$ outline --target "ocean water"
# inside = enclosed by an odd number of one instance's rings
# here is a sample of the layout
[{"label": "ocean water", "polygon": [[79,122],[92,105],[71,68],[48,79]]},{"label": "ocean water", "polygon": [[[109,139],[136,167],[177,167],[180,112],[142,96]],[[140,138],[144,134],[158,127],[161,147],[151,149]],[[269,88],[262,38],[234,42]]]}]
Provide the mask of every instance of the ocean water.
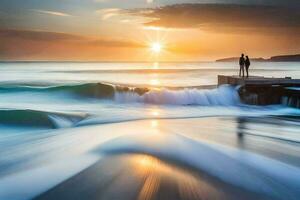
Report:
[{"label": "ocean water", "polygon": [[[251,106],[241,103],[236,88],[228,85],[217,87],[217,74],[230,75],[239,73],[237,63],[92,63],[19,62],[15,63],[0,63],[0,200],[12,199],[73,199],[88,196],[92,199],[240,199],[241,195],[246,199],[300,199],[300,110],[282,105],[260,106]],[[252,63],[250,74],[259,76],[300,78],[300,63],[266,63]],[[129,180],[124,168],[133,174],[138,170],[142,173]],[[104,179],[103,183],[96,182],[93,173]],[[163,197],[171,191],[175,196]],[[99,195],[91,185],[102,191]],[[178,184],[174,191],[169,185]],[[60,190],[60,185],[67,189]],[[78,189],[85,185],[85,190]],[[113,183],[111,177],[116,179]]]}]

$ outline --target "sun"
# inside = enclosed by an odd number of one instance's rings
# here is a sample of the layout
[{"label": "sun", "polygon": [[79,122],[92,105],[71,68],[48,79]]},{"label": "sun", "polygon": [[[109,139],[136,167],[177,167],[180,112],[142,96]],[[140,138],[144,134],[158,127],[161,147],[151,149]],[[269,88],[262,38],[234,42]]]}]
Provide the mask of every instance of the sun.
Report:
[{"label": "sun", "polygon": [[160,53],[162,50],[162,46],[159,42],[155,42],[151,44],[151,50],[155,53]]}]

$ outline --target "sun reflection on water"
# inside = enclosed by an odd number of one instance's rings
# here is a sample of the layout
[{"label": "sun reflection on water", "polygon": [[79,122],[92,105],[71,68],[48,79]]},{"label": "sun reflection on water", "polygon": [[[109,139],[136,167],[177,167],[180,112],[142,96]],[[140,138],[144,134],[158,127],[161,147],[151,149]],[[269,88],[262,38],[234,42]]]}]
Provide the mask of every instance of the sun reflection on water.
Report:
[{"label": "sun reflection on water", "polygon": [[157,128],[159,124],[157,120],[151,120],[151,127],[153,128]]},{"label": "sun reflection on water", "polygon": [[[217,191],[211,185],[206,182],[202,180],[196,175],[192,172],[186,169],[182,169],[178,167],[171,165],[153,156],[144,154],[137,154],[132,157],[133,170],[136,176],[141,178],[144,181],[139,192],[137,199],[142,200],[146,200],[157,199],[161,192],[172,192],[170,193],[179,195],[180,196],[172,195],[178,199],[201,199],[211,192],[210,196],[217,196]],[[167,184],[171,182],[176,183],[171,185],[175,188],[166,187],[166,183]],[[162,188],[169,188],[169,191],[163,191]],[[173,193],[176,189],[179,192]]]},{"label": "sun reflection on water", "polygon": [[157,79],[154,79],[150,80],[150,85],[155,86],[157,86],[161,84],[161,82]]}]

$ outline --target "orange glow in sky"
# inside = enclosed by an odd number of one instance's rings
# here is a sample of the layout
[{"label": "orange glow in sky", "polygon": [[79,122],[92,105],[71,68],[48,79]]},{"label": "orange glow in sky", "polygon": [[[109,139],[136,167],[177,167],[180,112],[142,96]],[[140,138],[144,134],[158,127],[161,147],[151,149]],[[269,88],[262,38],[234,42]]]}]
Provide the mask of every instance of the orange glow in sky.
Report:
[{"label": "orange glow in sky", "polygon": [[[218,3],[209,5],[205,3],[189,4],[192,0],[182,3],[178,0],[170,0],[167,4],[152,0],[142,1],[95,1],[56,1],[49,3],[45,1],[29,1],[26,9],[19,4],[13,1],[9,4],[4,1],[0,1],[0,18],[4,16],[3,22],[0,26],[0,41],[1,47],[0,60],[35,60],[58,61],[62,60],[75,61],[143,61],[157,62],[166,61],[207,61],[222,58],[239,56],[242,51],[253,57],[267,57],[284,54],[298,54],[300,50],[300,22],[298,9],[292,9],[299,2],[285,1],[278,1],[260,0],[273,6],[267,7],[259,3],[244,3],[232,0],[222,0]],[[223,3],[232,2],[229,6]],[[14,13],[19,13],[17,18]]]}]

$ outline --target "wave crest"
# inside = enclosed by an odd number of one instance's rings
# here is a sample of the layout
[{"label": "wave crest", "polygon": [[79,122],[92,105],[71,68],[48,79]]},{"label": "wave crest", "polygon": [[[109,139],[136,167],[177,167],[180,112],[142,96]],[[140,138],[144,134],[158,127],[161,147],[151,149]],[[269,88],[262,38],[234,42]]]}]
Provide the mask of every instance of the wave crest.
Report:
[{"label": "wave crest", "polygon": [[144,87],[133,87],[101,83],[84,83],[86,84],[43,87],[21,86],[0,87],[0,91],[9,92],[23,92],[21,91],[37,92],[54,93],[74,95],[79,97],[103,99],[108,99],[113,100],[119,103],[140,103],[182,105],[200,105],[204,106],[215,105],[225,105],[223,106],[236,105],[239,101],[239,96],[235,88],[228,86],[220,86],[219,88],[211,89],[187,88],[178,88],[168,89],[166,88],[156,89]]},{"label": "wave crest", "polygon": [[191,89],[173,90],[164,89],[160,90],[151,90],[142,95],[138,95],[137,93],[133,92],[116,92],[114,97],[115,101],[122,103],[138,102],[143,103],[174,105],[199,105],[203,106],[218,105],[230,106],[235,105],[239,103],[239,98],[238,94],[235,89],[229,86],[222,86],[215,89],[208,90],[192,88]]}]

